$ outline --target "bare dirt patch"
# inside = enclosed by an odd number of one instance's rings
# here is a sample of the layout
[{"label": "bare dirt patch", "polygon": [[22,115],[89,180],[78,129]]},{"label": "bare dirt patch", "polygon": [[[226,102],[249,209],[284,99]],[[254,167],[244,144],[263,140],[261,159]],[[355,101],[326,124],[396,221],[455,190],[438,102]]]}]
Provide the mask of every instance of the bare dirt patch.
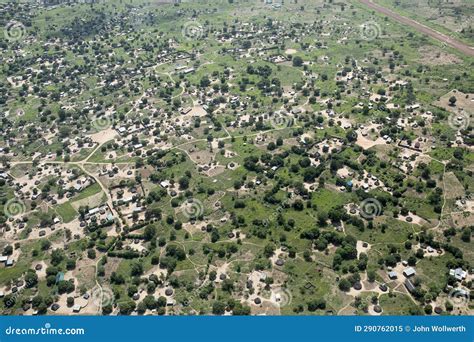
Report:
[{"label": "bare dirt patch", "polygon": [[423,46],[419,51],[421,55],[420,60],[423,64],[432,65],[438,65],[459,64],[463,62],[456,56],[452,54],[447,53],[447,52],[435,47],[429,46]]},{"label": "bare dirt patch", "polygon": [[[474,94],[466,94],[457,90],[452,90],[446,94],[441,97],[440,100],[435,102],[434,104],[448,111],[452,112],[457,113],[462,110],[465,110],[471,113],[474,112]],[[457,100],[455,106],[450,106],[449,99],[453,96],[455,96]]]},{"label": "bare dirt patch", "polygon": [[191,148],[187,150],[187,151],[190,158],[194,163],[202,165],[211,163],[212,162],[214,158],[214,154],[206,150],[196,150],[192,148]]}]

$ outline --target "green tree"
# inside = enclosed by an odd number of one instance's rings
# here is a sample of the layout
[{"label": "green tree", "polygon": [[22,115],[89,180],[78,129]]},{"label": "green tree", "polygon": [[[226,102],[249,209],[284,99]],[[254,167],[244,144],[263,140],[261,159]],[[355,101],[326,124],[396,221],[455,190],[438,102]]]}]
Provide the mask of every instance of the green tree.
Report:
[{"label": "green tree", "polygon": [[223,302],[219,301],[215,301],[212,306],[212,313],[216,315],[223,315],[225,312],[226,306]]},{"label": "green tree", "polygon": [[292,62],[293,62],[293,66],[295,67],[299,67],[303,65],[303,61],[301,57],[299,56],[294,56]]},{"label": "green tree", "polygon": [[456,102],[457,102],[457,98],[455,96],[451,96],[449,99],[449,102],[451,106],[455,106]]},{"label": "green tree", "polygon": [[341,279],[338,286],[341,291],[346,292],[350,290],[351,284],[348,279],[343,278],[345,279]]},{"label": "green tree", "polygon": [[156,235],[156,227],[153,225],[148,225],[147,227],[146,225],[143,236],[147,242],[153,239]]}]

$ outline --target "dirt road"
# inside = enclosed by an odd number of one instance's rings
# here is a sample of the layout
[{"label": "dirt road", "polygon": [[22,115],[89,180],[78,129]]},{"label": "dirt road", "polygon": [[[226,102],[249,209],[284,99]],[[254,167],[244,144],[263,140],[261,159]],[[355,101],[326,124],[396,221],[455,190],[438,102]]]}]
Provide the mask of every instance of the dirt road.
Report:
[{"label": "dirt road", "polygon": [[370,8],[379,12],[403,24],[409,25],[414,28],[418,31],[427,35],[452,47],[469,56],[474,57],[474,48],[453,38],[432,29],[418,22],[398,14],[380,5],[376,4],[369,0],[360,0],[358,1]]}]

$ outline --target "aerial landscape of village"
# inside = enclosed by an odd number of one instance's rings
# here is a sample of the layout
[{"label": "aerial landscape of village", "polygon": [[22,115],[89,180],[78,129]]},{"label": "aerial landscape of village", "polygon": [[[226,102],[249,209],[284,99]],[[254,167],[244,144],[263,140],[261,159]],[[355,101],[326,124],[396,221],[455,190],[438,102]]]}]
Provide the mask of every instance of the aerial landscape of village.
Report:
[{"label": "aerial landscape of village", "polygon": [[0,315],[354,315],[369,316],[392,315],[474,315],[474,0],[0,0]]}]

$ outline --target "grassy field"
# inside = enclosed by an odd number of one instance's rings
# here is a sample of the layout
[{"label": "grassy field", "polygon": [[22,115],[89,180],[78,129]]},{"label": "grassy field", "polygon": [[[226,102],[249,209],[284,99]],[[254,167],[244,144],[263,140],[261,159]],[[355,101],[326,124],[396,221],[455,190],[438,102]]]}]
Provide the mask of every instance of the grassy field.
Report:
[{"label": "grassy field", "polygon": [[67,203],[62,204],[56,208],[56,210],[60,216],[61,216],[64,223],[68,223],[72,221],[77,215],[78,214],[76,211],[69,202],[65,202]]}]

